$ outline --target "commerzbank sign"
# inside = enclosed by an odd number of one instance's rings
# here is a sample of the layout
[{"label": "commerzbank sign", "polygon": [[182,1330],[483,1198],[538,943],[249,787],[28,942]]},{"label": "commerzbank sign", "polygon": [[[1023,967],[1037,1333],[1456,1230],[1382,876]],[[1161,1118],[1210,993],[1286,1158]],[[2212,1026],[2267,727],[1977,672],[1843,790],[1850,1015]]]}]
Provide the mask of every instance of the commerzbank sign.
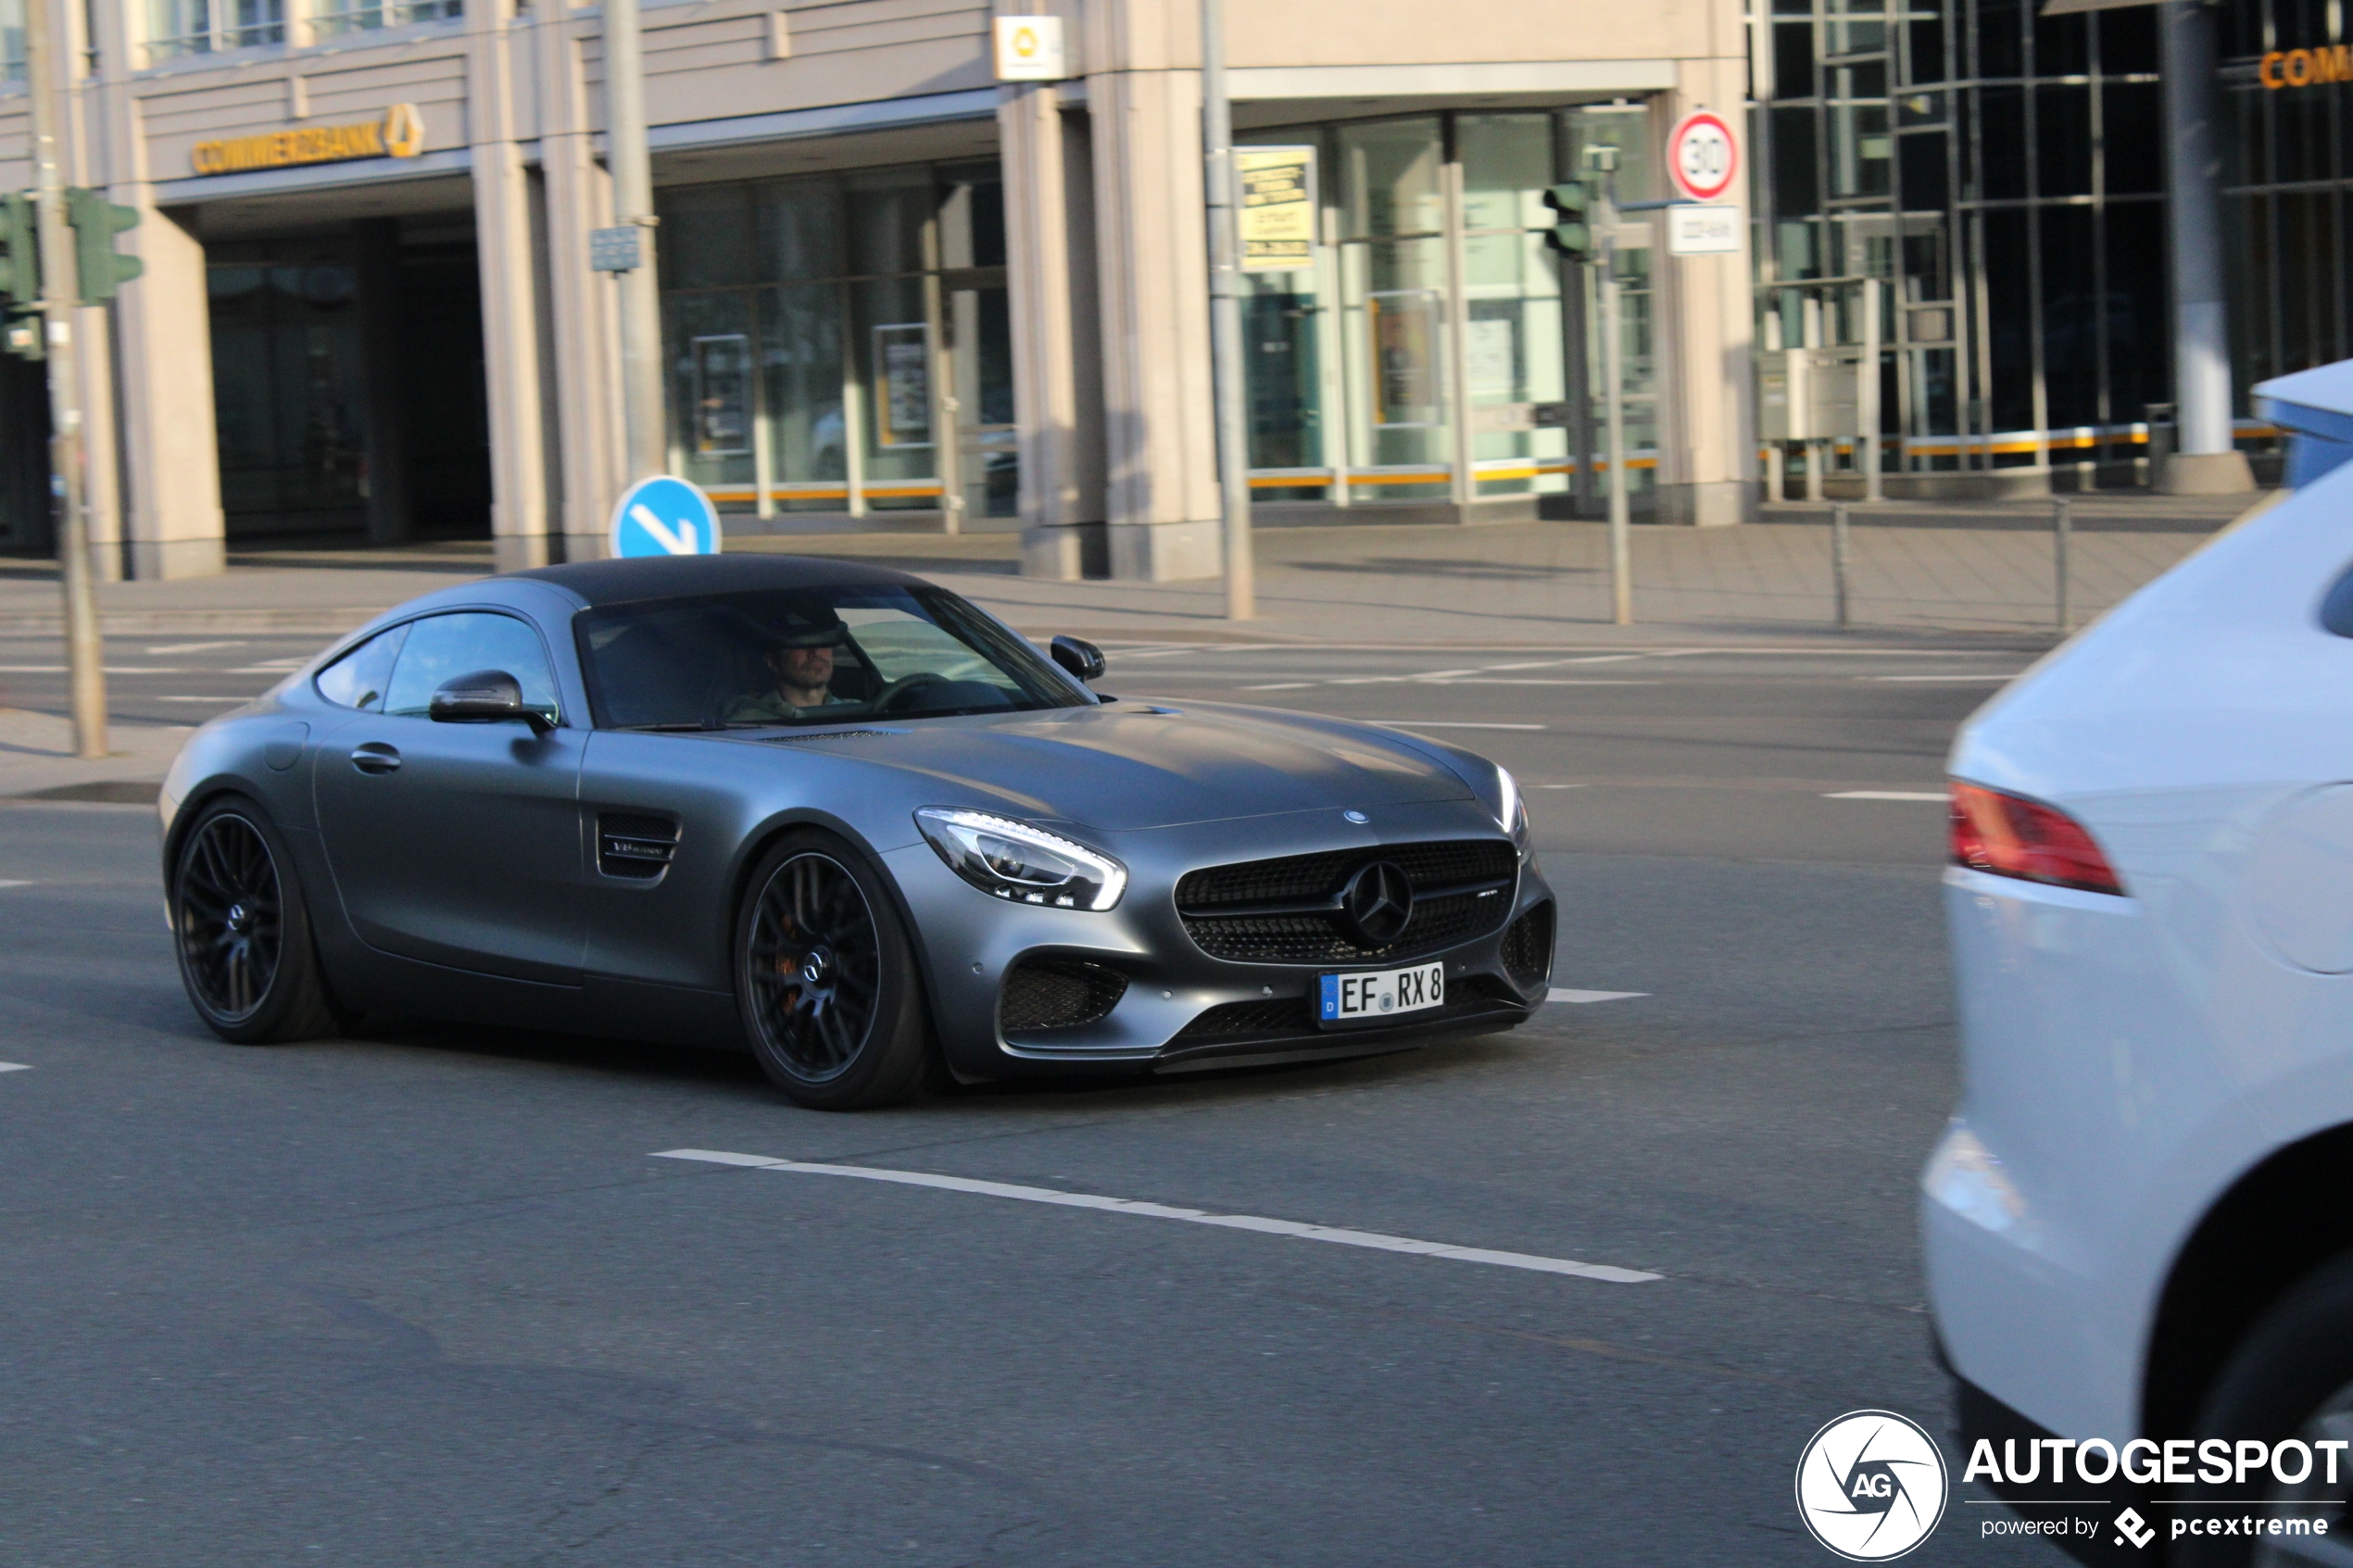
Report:
[{"label": "commerzbank sign", "polygon": [[402,158],[416,157],[422,149],[426,132],[420,113],[411,104],[396,104],[378,119],[344,124],[309,126],[243,137],[198,142],[192,149],[192,165],[198,175],[222,174],[386,157]]}]

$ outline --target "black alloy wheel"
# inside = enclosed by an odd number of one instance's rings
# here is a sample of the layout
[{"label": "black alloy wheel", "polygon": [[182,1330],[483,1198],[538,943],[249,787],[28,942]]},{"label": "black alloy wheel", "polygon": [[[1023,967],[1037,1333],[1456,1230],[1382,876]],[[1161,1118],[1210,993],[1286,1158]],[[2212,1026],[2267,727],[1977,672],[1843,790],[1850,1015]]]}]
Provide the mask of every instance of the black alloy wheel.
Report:
[{"label": "black alloy wheel", "polygon": [[930,1056],[925,1009],[912,953],[878,872],[855,849],[824,834],[806,832],[790,835],[769,851],[751,879],[737,927],[738,1002],[755,1055],[772,1081],[797,1101],[815,1109],[860,1109],[900,1102],[922,1093]]},{"label": "black alloy wheel", "polygon": [[305,902],[273,827],[254,803],[233,798],[208,806],[182,841],[174,864],[170,903],[180,971],[192,1005],[208,1027],[234,1043],[265,1043],[333,1035],[336,1027],[334,1010],[318,966]]}]

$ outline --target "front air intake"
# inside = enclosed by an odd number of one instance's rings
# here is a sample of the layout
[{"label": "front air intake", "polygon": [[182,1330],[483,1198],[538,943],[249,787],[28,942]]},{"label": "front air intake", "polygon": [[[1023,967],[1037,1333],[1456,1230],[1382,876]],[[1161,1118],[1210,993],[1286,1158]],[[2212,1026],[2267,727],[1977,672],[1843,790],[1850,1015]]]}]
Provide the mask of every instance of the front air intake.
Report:
[{"label": "front air intake", "polygon": [[1128,983],[1126,975],[1106,966],[1079,960],[1043,956],[1022,959],[1008,972],[1000,995],[1000,1026],[1006,1036],[1072,1028],[1096,1022],[1108,1016],[1123,996]]}]

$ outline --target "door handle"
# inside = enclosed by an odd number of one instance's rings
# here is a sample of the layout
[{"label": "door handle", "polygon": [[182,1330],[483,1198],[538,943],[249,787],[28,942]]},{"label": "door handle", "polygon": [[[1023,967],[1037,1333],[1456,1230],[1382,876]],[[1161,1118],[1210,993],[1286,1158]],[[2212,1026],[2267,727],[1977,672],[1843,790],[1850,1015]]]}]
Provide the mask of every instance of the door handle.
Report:
[{"label": "door handle", "polygon": [[348,757],[356,770],[364,773],[381,775],[392,773],[401,766],[401,757],[394,746],[383,743],[366,743],[355,748]]}]

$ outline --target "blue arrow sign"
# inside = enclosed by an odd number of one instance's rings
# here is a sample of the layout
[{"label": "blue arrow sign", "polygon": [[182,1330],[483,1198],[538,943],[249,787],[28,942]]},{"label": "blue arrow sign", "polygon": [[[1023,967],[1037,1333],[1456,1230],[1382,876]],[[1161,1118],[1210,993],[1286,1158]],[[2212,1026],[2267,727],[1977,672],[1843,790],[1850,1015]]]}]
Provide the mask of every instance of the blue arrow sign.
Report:
[{"label": "blue arrow sign", "polygon": [[711,502],[699,487],[683,479],[663,475],[643,479],[623,494],[614,508],[610,537],[613,556],[623,558],[720,553],[722,546],[720,519]]}]

